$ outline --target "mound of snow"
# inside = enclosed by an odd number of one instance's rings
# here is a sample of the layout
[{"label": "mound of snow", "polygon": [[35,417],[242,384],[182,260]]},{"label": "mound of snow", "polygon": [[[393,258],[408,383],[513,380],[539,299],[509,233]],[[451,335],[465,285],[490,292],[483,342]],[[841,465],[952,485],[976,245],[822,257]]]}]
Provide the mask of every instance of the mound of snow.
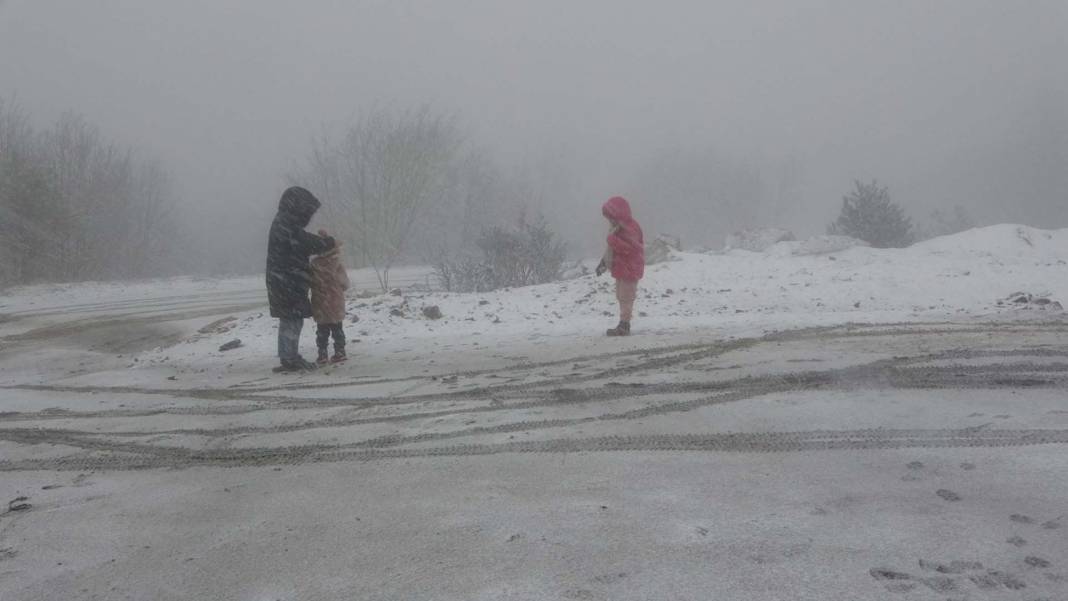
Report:
[{"label": "mound of snow", "polygon": [[1027,226],[1008,224],[1002,224],[980,228],[976,228],[959,233],[936,238],[915,244],[909,248],[921,254],[926,253],[939,255],[956,254],[986,257],[998,257],[1002,259],[1063,260],[1065,247],[1068,243],[1068,230],[1044,230]]}]

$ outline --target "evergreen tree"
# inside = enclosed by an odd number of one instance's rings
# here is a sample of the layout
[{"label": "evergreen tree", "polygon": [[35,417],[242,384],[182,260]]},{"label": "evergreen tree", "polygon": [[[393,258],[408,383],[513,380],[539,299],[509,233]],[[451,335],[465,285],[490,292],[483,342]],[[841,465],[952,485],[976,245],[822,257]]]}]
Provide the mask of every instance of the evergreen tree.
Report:
[{"label": "evergreen tree", "polygon": [[846,235],[863,240],[877,248],[900,248],[910,245],[914,240],[913,224],[910,218],[906,216],[902,208],[891,201],[887,187],[878,185],[874,180],[870,185],[855,180],[855,188],[843,200],[842,210],[836,221],[829,226],[828,232],[832,234]]}]

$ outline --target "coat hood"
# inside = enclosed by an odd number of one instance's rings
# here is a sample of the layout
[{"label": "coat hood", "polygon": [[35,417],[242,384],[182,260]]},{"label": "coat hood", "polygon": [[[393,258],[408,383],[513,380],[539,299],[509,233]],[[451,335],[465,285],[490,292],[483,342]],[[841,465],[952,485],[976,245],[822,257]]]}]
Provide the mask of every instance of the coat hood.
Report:
[{"label": "coat hood", "polygon": [[605,202],[602,208],[602,212],[605,217],[609,218],[621,223],[627,223],[633,221],[631,210],[628,202],[622,197],[618,196],[611,198]]},{"label": "coat hood", "polygon": [[302,187],[293,186],[285,190],[279,202],[278,212],[302,227],[306,227],[315,213],[321,206],[321,202],[309,191]]}]

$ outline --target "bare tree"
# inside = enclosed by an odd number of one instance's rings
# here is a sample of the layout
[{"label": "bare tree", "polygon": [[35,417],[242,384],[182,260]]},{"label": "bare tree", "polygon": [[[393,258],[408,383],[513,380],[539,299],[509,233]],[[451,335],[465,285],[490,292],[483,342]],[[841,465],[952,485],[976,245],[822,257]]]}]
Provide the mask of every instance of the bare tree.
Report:
[{"label": "bare tree", "polygon": [[34,201],[47,196],[48,180],[44,167],[40,145],[25,113],[17,106],[7,103],[0,99],[0,285],[24,281],[31,270],[31,249],[37,246],[36,241],[47,238],[47,231],[43,226],[44,205]]},{"label": "bare tree", "polygon": [[140,277],[169,273],[178,263],[168,248],[181,234],[172,217],[176,203],[165,171],[160,164],[136,160],[134,152],[107,142],[96,128],[74,113],[64,114],[48,131],[36,132],[20,109],[0,104],[0,211],[3,215],[0,246],[3,282],[18,282]]},{"label": "bare tree", "polygon": [[65,114],[44,137],[55,191],[51,218],[54,231],[67,233],[62,240],[53,240],[55,264],[53,270],[60,279],[111,278],[136,277],[160,273],[163,262],[169,258],[165,248],[176,232],[172,218],[175,205],[167,173],[159,163],[135,159],[133,151],[105,142],[98,129],[75,114]]},{"label": "bare tree", "polygon": [[423,218],[416,225],[416,236],[419,241],[420,258],[427,264],[433,264],[441,258],[469,254],[477,250],[477,239],[484,228],[504,221],[513,195],[511,183],[504,178],[498,168],[486,158],[487,154],[475,149],[469,149],[450,164],[439,192],[422,214]]},{"label": "bare tree", "polygon": [[428,209],[428,205],[448,188],[448,177],[462,148],[463,138],[453,118],[435,113],[425,107],[419,110],[398,112],[377,109],[366,114],[336,142],[325,135],[316,140],[305,169],[293,179],[316,190],[324,201],[324,212],[334,228],[352,243],[366,263],[373,268],[384,291],[389,289],[390,270],[402,256],[411,251],[410,243],[421,217]]}]

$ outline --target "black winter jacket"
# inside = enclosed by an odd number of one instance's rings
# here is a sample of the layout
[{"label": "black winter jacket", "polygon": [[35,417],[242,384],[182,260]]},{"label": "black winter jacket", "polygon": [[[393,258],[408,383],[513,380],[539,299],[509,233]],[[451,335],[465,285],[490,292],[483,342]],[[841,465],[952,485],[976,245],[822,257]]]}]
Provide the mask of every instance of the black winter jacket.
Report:
[{"label": "black winter jacket", "polygon": [[309,297],[309,288],[311,273],[309,260],[312,255],[320,254],[334,247],[335,243],[332,238],[315,235],[304,230],[320,206],[320,202],[307,189],[292,186],[283,193],[277,213],[270,228],[266,264],[266,281],[271,316],[277,318],[306,318],[312,315]]}]

